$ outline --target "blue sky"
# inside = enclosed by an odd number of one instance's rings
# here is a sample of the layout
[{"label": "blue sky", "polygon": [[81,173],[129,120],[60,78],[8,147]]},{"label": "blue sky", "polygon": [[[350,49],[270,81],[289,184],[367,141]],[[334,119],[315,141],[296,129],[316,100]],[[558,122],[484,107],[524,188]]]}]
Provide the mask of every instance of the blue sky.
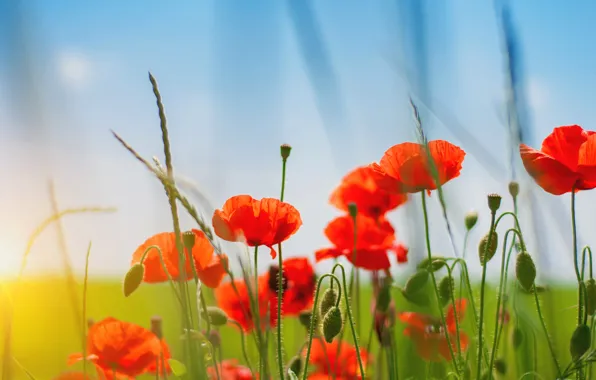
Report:
[{"label": "blue sky", "polygon": [[[158,183],[116,143],[109,131],[114,129],[147,157],[162,156],[159,123],[147,73],[150,69],[159,81],[167,111],[178,175],[194,180],[218,208],[230,196],[243,192],[258,197],[278,195],[280,178],[279,143],[290,143],[294,148],[289,165],[287,199],[301,210],[305,226],[287,244],[284,253],[309,255],[327,243],[321,230],[338,212],[326,203],[329,193],[349,169],[378,160],[391,145],[414,138],[414,128],[408,102],[409,93],[416,90],[419,76],[426,78],[432,102],[421,108],[430,139],[448,139],[468,151],[461,177],[446,186],[458,250],[462,249],[462,217],[470,208],[481,211],[480,227],[473,234],[469,256],[475,255],[475,243],[488,227],[484,194],[491,192],[506,194],[508,174],[506,129],[503,124],[504,60],[492,1],[425,2],[426,20],[422,25],[408,12],[408,2],[304,1],[181,1],[174,4],[160,1],[90,2],[30,0],[23,7],[20,41],[9,21],[1,22],[0,101],[0,127],[3,139],[0,168],[6,181],[0,189],[0,254],[3,264],[0,274],[14,274],[29,234],[50,212],[46,180],[53,177],[62,208],[95,205],[118,207],[114,215],[71,216],[64,221],[70,252],[76,271],[82,271],[87,244],[93,240],[91,271],[94,275],[124,275],[133,250],[148,236],[171,228],[166,199]],[[557,125],[579,124],[594,130],[593,90],[596,86],[596,55],[591,45],[596,26],[590,21],[596,5],[590,1],[575,2],[573,7],[530,0],[513,3],[512,12],[523,56],[524,90],[528,100],[531,124],[530,144],[536,146]],[[566,220],[559,225],[547,218],[536,236],[548,245],[546,252],[536,252],[544,275],[571,279],[570,228]],[[30,273],[60,271],[56,231],[50,228],[32,251]],[[412,247],[412,263],[419,259],[423,248],[411,233],[419,219],[419,197],[411,205],[392,214],[400,238]],[[587,193],[578,196],[581,244],[589,244],[596,210],[594,195]],[[532,188],[544,210],[557,210],[556,218],[567,218],[568,199],[555,199],[522,177],[522,201]],[[434,251],[448,255],[452,254],[435,198],[431,204]],[[426,72],[417,62],[422,46],[409,40],[414,27],[423,27],[426,37]],[[483,146],[465,146],[471,142],[453,129],[454,118]],[[502,171],[490,174],[482,165],[488,154],[497,158]],[[522,206],[522,216],[529,228],[529,214]],[[5,17],[16,20],[3,4]]]}]

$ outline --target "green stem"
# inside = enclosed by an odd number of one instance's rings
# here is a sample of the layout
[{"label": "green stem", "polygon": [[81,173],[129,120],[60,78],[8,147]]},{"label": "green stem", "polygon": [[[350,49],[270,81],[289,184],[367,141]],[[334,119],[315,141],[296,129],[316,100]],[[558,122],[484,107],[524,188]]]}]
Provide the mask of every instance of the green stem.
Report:
[{"label": "green stem", "polygon": [[230,320],[227,322],[236,325],[240,331],[241,347],[245,362],[250,371],[254,379],[254,370],[250,360],[249,357],[247,350],[246,342],[242,326],[241,327],[240,323],[234,320]]},{"label": "green stem", "polygon": [[[464,238],[462,255],[462,259],[465,260],[467,248],[469,237],[470,230],[466,230]],[[460,299],[462,298],[463,288],[463,280],[464,280],[463,276],[460,276],[459,296],[458,298]]]},{"label": "green stem", "polygon": [[[483,267],[482,274],[481,286],[480,291],[480,311],[478,333],[478,340],[479,342],[477,358],[477,379],[480,379],[482,368],[482,356],[483,334],[484,303],[485,293],[485,287],[487,267],[488,247],[492,244],[493,233],[495,226],[495,212],[491,212],[491,222],[489,232],[489,237],[482,258],[483,262],[481,263]],[[488,371],[491,371],[490,367]]]},{"label": "green stem", "polygon": [[535,285],[533,288],[534,297],[539,318],[549,349],[552,359],[555,364],[557,371],[557,373],[560,377],[561,369],[558,361],[556,355],[553,345],[548,332],[542,312],[539,300],[537,291]]},{"label": "green stem", "polygon": [[[429,221],[427,208],[426,203],[426,195],[424,191],[421,191],[422,199],[422,206],[424,219],[425,229],[425,236],[428,259],[431,264],[428,268],[432,268],[432,253],[430,240]],[[439,305],[439,312],[441,320],[442,327],[445,334],[451,357],[451,362],[457,374],[459,374],[458,366],[456,362],[456,358],[451,341],[449,334],[447,332],[447,327],[444,313],[442,308]],[[440,297],[434,272],[435,271],[429,270],[430,273],[437,302],[439,304]]]},{"label": "green stem", "polygon": [[[458,356],[460,357],[462,356],[460,338],[460,331],[459,320],[456,307],[454,291],[451,291],[450,294],[451,307],[453,308],[456,330],[456,343],[458,351]],[[451,268],[447,265],[446,266],[446,270],[447,268],[449,278],[452,279],[452,272]]]},{"label": "green stem", "polygon": [[[278,263],[279,269],[278,274],[277,305],[277,349],[278,363],[280,379],[283,380],[284,378],[283,350],[282,319],[283,284],[283,270],[282,247],[281,242],[278,245]],[[282,178],[280,199],[283,203],[284,198],[287,158],[282,158]]]},{"label": "green stem", "polygon": [[260,355],[259,362],[259,372],[264,374],[265,358],[267,354],[264,344],[263,336],[261,327],[260,314],[259,290],[258,259],[258,246],[255,246],[254,251],[254,275],[255,297],[254,307],[255,313],[254,317],[255,321],[255,328],[259,337],[259,351]]},{"label": "green stem", "polygon": [[83,373],[85,378],[87,375],[87,346],[86,342],[87,318],[87,303],[88,283],[89,261],[92,243],[91,245],[91,241],[88,246],[85,262],[85,267],[83,287],[83,295],[82,300],[83,304],[82,317],[84,322],[82,327],[83,349]]}]

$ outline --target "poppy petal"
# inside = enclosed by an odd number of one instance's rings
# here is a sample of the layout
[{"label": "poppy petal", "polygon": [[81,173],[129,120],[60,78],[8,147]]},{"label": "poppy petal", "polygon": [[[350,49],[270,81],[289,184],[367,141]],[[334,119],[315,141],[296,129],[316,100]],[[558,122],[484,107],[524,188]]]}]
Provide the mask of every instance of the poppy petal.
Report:
[{"label": "poppy petal", "polygon": [[546,191],[554,195],[560,195],[571,191],[574,185],[579,178],[578,175],[571,171],[568,167],[556,160],[552,157],[542,152],[529,147],[524,144],[520,144],[520,153],[523,164],[529,174],[536,182],[536,183]]},{"label": "poppy petal", "polygon": [[319,262],[324,260],[333,258],[337,258],[343,255],[343,250],[341,250],[334,248],[328,248],[324,249],[316,250],[315,254],[315,258],[316,262]]},{"label": "poppy petal", "polygon": [[446,313],[446,324],[449,331],[455,331],[456,329],[455,320],[456,322],[456,314],[457,316],[457,323],[461,323],[464,317],[467,306],[467,300],[462,298],[455,301],[455,311],[454,313],[453,305],[449,303]]},{"label": "poppy petal", "polygon": [[206,286],[210,288],[217,288],[227,273],[228,257],[224,254],[217,254],[212,257],[211,262],[206,266],[202,269],[197,271],[197,274],[201,282]]},{"label": "poppy petal", "polygon": [[402,312],[398,313],[398,317],[401,322],[408,324],[408,325],[417,329],[423,331],[430,325],[435,324],[436,322],[435,318],[432,317],[425,314],[418,313],[412,312]]},{"label": "poppy petal", "polygon": [[575,171],[577,167],[580,148],[587,138],[587,134],[579,125],[571,125],[554,128],[553,132],[545,138],[542,144],[541,151],[545,154],[553,158],[564,165],[572,171]]},{"label": "poppy petal", "polygon": [[588,137],[586,141],[581,147],[579,151],[578,164],[578,171],[581,175],[583,180],[588,182],[592,182],[596,183],[596,134],[593,134]]}]

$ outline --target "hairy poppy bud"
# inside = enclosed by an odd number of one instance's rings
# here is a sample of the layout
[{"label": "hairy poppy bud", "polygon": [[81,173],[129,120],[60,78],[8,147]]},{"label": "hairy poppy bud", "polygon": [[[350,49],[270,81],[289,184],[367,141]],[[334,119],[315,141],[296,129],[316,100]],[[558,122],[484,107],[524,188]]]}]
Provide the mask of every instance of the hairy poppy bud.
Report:
[{"label": "hairy poppy bud", "polygon": [[443,268],[446,264],[446,263],[443,257],[439,256],[433,256],[431,259],[427,258],[424,259],[418,264],[417,269],[431,270],[435,272]]},{"label": "hairy poppy bud", "polygon": [[163,335],[162,327],[163,323],[162,322],[162,318],[159,316],[154,316],[153,318],[152,316],[150,323],[151,327],[151,331],[160,339],[162,339]]},{"label": "hairy poppy bud", "polygon": [[206,309],[206,317],[203,311],[203,316],[209,319],[210,323],[215,326],[222,326],[228,324],[228,317],[226,313],[221,309],[217,307],[213,306],[208,306]]},{"label": "hairy poppy bud", "polygon": [[514,198],[515,198],[518,196],[519,192],[519,184],[515,181],[513,181],[509,183],[508,187],[510,195]]},{"label": "hairy poppy bud", "polygon": [[401,292],[405,299],[414,304],[420,306],[425,307],[430,305],[430,300],[428,296],[425,292],[409,293],[406,290],[402,289]]},{"label": "hairy poppy bud", "polygon": [[[276,265],[270,265],[269,270],[268,284],[269,290],[276,294],[277,294],[278,290],[279,278],[279,267]],[[282,271],[282,292],[286,291],[288,287],[288,280],[285,274]]]},{"label": "hairy poppy bud", "polygon": [[524,334],[522,330],[519,326],[515,326],[512,332],[511,338],[513,347],[517,350],[521,345],[523,342],[524,338]]},{"label": "hairy poppy bud", "polygon": [[390,284],[386,284],[381,287],[381,288],[377,297],[376,306],[376,310],[381,312],[385,312],[388,310],[391,299],[391,295],[390,293],[391,289],[391,285]]},{"label": "hairy poppy bud", "polygon": [[494,361],[494,367],[497,373],[502,374],[500,375],[505,375],[507,371],[507,365],[504,359],[500,358]]},{"label": "hairy poppy bud", "polygon": [[126,274],[125,277],[123,287],[124,296],[127,297],[130,295],[139,287],[143,280],[144,274],[144,267],[142,264],[138,263],[132,266]]},{"label": "hairy poppy bud", "polygon": [[302,368],[302,360],[301,356],[297,356],[299,355],[293,357],[290,361],[288,365],[288,367],[294,374],[298,376],[301,372]]},{"label": "hairy poppy bud", "polygon": [[351,203],[348,203],[348,210],[349,214],[352,218],[356,218],[358,211],[357,204],[353,202],[349,202]]},{"label": "hairy poppy bud", "polygon": [[573,333],[570,343],[570,352],[573,359],[575,360],[580,357],[590,348],[591,342],[591,334],[589,326],[585,324],[578,325]]},{"label": "hairy poppy bud", "polygon": [[221,344],[221,337],[220,332],[214,329],[211,329],[209,333],[207,334],[207,338],[212,345],[216,348],[220,346]]},{"label": "hairy poppy bud", "polygon": [[406,293],[410,294],[414,294],[422,290],[428,281],[429,275],[428,271],[418,271],[411,276],[407,281],[404,289]]},{"label": "hairy poppy bud", "polygon": [[313,314],[311,310],[307,310],[301,312],[298,317],[299,321],[303,327],[304,326],[307,330],[311,328],[310,327],[312,315]]},{"label": "hairy poppy bud", "polygon": [[586,298],[587,302],[586,303],[586,309],[589,316],[593,315],[596,311],[596,281],[592,278],[591,278],[585,282]]},{"label": "hairy poppy bud", "polygon": [[196,238],[195,234],[191,231],[187,231],[182,234],[182,238],[184,246],[188,251],[192,251],[193,247],[194,247]]},{"label": "hairy poppy bud", "polygon": [[323,319],[323,334],[325,339],[327,343],[331,343],[336,336],[340,333],[343,326],[343,320],[341,312],[339,308],[334,305],[325,315]]},{"label": "hairy poppy bud", "polygon": [[439,283],[438,288],[439,286],[439,293],[440,299],[442,306],[446,305],[450,302],[455,286],[453,278],[450,276],[445,276]]},{"label": "hairy poppy bud", "polygon": [[280,147],[280,153],[283,160],[287,160],[287,159],[290,155],[292,147],[290,145],[286,144],[282,144]]},{"label": "hairy poppy bud", "polygon": [[528,253],[524,251],[518,254],[516,262],[516,276],[521,286],[527,291],[531,291],[533,287],[536,276],[536,270],[535,265],[531,257]]},{"label": "hairy poppy bud", "polygon": [[500,208],[501,202],[502,197],[498,194],[492,193],[487,196],[488,203],[489,209],[490,209],[492,213],[496,213],[496,211]]},{"label": "hairy poppy bud", "polygon": [[478,213],[475,211],[469,211],[465,216],[465,225],[467,230],[470,231],[476,224],[478,220]]},{"label": "hairy poppy bud", "polygon": [[320,313],[322,316],[326,315],[329,310],[336,305],[337,301],[337,291],[333,288],[328,288],[323,295],[322,302],[321,300],[320,307]]},{"label": "hairy poppy bud", "polygon": [[[483,266],[490,261],[495,254],[497,250],[498,246],[498,236],[497,232],[493,230],[491,237],[491,233],[487,233],[480,241],[478,247],[478,251],[480,262]],[[486,257],[484,256],[486,252]]]}]

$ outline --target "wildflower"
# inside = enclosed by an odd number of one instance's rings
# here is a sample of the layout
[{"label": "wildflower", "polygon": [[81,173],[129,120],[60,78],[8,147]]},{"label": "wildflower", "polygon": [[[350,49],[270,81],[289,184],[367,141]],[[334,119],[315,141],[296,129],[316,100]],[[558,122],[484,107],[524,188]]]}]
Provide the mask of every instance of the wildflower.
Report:
[{"label": "wildflower", "polygon": [[[329,223],[325,230],[325,234],[334,247],[319,250],[314,253],[317,262],[327,259],[345,256],[354,266],[369,270],[385,270],[390,268],[390,263],[387,251],[395,252],[399,262],[407,262],[407,248],[395,242],[395,231],[389,222],[384,218],[377,221],[359,214],[356,218],[356,243],[354,240],[354,222],[351,216],[344,216],[336,218]],[[354,253],[354,242],[357,245]]]},{"label": "wildflower", "polygon": [[[231,359],[229,360],[223,360],[220,364],[219,362],[218,371],[215,370],[214,365],[207,368],[208,375],[211,380],[252,380],[253,378],[249,368],[239,365],[238,365],[236,360]],[[219,376],[217,375],[219,370]],[[257,379],[259,378],[257,374]]]},{"label": "wildflower", "polygon": [[[140,326],[110,317],[96,323],[89,329],[87,339],[87,360],[93,362],[100,371],[125,376],[134,377],[147,372],[151,365],[155,365],[162,352],[164,343],[152,332]],[[69,356],[69,365],[84,359],[81,353]]]},{"label": "wildflower", "polygon": [[[303,311],[312,307],[316,285],[314,268],[306,257],[295,257],[283,260],[283,273],[284,277],[287,281],[287,287],[283,294],[282,313],[286,316],[297,316]],[[277,318],[277,288],[270,290],[270,298],[271,316],[275,321]],[[272,271],[265,275],[269,277],[268,283],[271,283]],[[278,277],[275,272],[272,276]],[[277,286],[277,278],[276,277],[275,282]]]},{"label": "wildflower", "polygon": [[[340,351],[338,356],[338,347],[340,343],[336,340],[331,343],[325,343],[319,339],[314,339],[312,343],[309,364],[315,367],[315,371],[309,375],[308,380],[322,380],[334,376],[338,380],[356,380],[361,378],[356,349],[348,343],[342,341]],[[360,354],[364,367],[369,359],[367,352],[362,348],[360,348]]]},{"label": "wildflower", "polygon": [[374,170],[369,167],[359,167],[347,174],[342,180],[340,185],[332,192],[329,202],[334,206],[343,211],[348,211],[348,205],[353,202],[357,207],[359,213],[366,216],[376,219],[382,217],[385,213],[398,207],[407,201],[407,194],[392,194],[380,189],[375,180]]},{"label": "wildflower", "polygon": [[[233,282],[222,283],[215,291],[215,295],[219,306],[227,315],[231,319],[239,323],[246,333],[254,328],[254,322],[251,309],[251,301],[248,288],[244,279],[237,279]],[[258,296],[260,320],[264,326],[269,300],[269,293],[267,287],[268,280],[266,276],[259,277],[258,292]]]},{"label": "wildflower", "polygon": [[573,190],[588,190],[596,187],[596,156],[594,152],[596,145],[596,136],[595,132],[583,130],[579,125],[555,127],[553,132],[544,139],[540,150],[534,149],[524,144],[520,144],[520,155],[526,170],[539,186],[549,193],[559,195],[571,192]]},{"label": "wildflower", "polygon": [[375,180],[380,188],[392,193],[415,193],[425,190],[429,192],[438,188],[433,175],[432,167],[428,156],[432,157],[440,186],[459,176],[465,155],[464,151],[458,147],[444,140],[435,140],[428,142],[428,152],[422,144],[407,142],[395,145],[388,149],[384,154],[379,163],[374,163],[368,166],[373,169],[375,174]]},{"label": "wildflower", "polygon": [[[412,312],[404,312],[399,314],[399,319],[408,325],[404,331],[404,335],[409,337],[414,343],[417,353],[424,359],[428,361],[438,362],[443,358],[448,361],[452,360],[446,334],[440,321],[436,318],[428,315]],[[466,306],[466,299],[461,299],[456,302],[456,313],[450,304],[446,313],[446,322],[447,330],[453,351],[457,353],[456,314],[459,322],[463,319]],[[463,332],[459,331],[459,339],[462,351],[466,350],[469,344],[468,336]]]},{"label": "wildflower", "polygon": [[[139,264],[143,258],[144,274],[143,281],[147,283],[158,283],[168,281],[168,274],[174,280],[179,280],[181,276],[179,269],[179,253],[176,244],[176,237],[174,232],[163,232],[152,236],[137,248],[133,254],[131,265]],[[218,286],[226,273],[227,257],[223,255],[215,255],[213,247],[203,232],[193,228],[192,232],[195,238],[192,250],[193,264],[190,260],[188,249],[185,249],[185,268],[186,280],[194,279],[192,263],[196,270],[199,278],[206,286],[214,288]],[[157,249],[148,249],[152,246],[158,246],[163,257],[161,259]],[[164,266],[168,272],[164,271]]]},{"label": "wildflower", "polygon": [[302,223],[300,213],[292,205],[272,198],[265,198],[257,200],[248,195],[239,195],[230,198],[225,202],[222,209],[215,211],[212,220],[215,233],[221,238],[227,241],[245,241],[247,245],[255,247],[262,245],[268,247],[272,258],[277,257],[273,246],[286,240],[298,231]]}]

